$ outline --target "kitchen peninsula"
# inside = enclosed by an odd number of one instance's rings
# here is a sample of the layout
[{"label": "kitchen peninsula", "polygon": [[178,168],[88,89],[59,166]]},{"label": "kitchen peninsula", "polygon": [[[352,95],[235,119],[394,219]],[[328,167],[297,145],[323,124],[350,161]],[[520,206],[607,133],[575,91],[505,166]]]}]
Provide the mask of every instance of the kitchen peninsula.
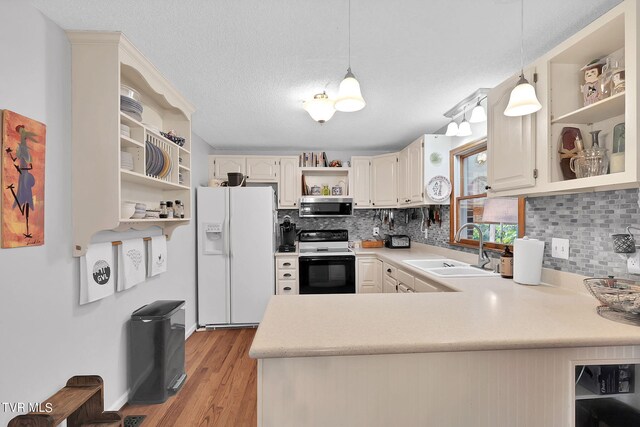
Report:
[{"label": "kitchen peninsula", "polygon": [[[455,292],[441,292],[406,294],[361,294],[349,295],[277,296],[272,299],[252,345],[250,356],[259,360],[258,417],[261,426],[392,425],[485,426],[506,425],[531,426],[572,426],[575,396],[575,366],[603,363],[640,363],[640,331],[637,327],[611,322],[596,314],[597,301],[580,287],[580,276],[545,271],[546,282],[560,280],[552,285],[522,286],[501,277],[475,278],[437,278],[437,282]],[[374,257],[419,277],[427,274],[401,261],[449,256],[468,262],[473,255],[416,244],[409,250],[370,249],[357,251],[357,255]]]}]

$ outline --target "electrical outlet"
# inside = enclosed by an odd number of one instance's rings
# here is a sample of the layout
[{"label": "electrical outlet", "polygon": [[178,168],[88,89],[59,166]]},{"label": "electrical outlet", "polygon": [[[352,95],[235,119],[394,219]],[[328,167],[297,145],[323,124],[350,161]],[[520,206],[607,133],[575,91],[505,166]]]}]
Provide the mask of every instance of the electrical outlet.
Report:
[{"label": "electrical outlet", "polygon": [[552,238],[552,257],[557,258],[568,260],[569,258],[569,239]]},{"label": "electrical outlet", "polygon": [[378,236],[380,231],[379,227],[373,227],[373,234],[374,236]]},{"label": "electrical outlet", "polygon": [[633,274],[640,274],[640,255],[639,251],[629,255],[627,259],[627,267],[628,273]]}]

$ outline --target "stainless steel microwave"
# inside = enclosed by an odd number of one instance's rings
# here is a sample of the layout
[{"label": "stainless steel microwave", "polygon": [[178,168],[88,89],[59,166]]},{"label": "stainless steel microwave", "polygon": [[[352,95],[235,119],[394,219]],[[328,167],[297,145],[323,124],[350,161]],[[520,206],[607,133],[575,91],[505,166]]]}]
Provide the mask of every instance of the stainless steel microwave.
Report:
[{"label": "stainless steel microwave", "polygon": [[342,217],[351,216],[353,213],[353,198],[315,197],[302,197],[299,202],[299,217]]}]

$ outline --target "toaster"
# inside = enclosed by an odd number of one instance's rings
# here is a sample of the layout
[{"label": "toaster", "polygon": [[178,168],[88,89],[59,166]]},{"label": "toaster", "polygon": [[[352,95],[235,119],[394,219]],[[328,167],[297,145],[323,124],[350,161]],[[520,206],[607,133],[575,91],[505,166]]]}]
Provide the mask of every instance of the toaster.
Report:
[{"label": "toaster", "polygon": [[410,248],[411,244],[410,236],[406,235],[389,235],[386,237],[385,246],[388,248],[396,249],[399,248]]}]

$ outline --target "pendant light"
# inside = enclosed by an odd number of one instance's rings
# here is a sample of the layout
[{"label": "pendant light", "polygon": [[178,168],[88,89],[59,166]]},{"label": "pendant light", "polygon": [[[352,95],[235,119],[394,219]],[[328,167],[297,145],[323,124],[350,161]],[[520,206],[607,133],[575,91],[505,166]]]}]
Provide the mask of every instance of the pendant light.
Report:
[{"label": "pendant light", "polygon": [[524,58],[523,50],[524,38],[524,0],[521,0],[521,73],[520,78],[516,86],[511,92],[509,102],[504,112],[505,116],[515,117],[527,115],[534,113],[540,110],[542,107],[536,95],[535,89],[527,80],[524,76],[523,66]]},{"label": "pendant light", "polygon": [[340,84],[337,98],[335,102],[335,109],[342,112],[353,112],[358,111],[364,108],[366,103],[362,96],[359,82],[357,80],[351,70],[350,62],[351,56],[351,0],[349,0],[348,5],[349,8],[348,13],[348,70],[343,80]]},{"label": "pendant light", "polygon": [[456,136],[460,137],[464,137],[472,135],[472,132],[470,124],[467,120],[466,117],[466,109],[465,109],[463,117],[463,119],[459,125],[458,126],[458,131],[456,135]]},{"label": "pendant light", "polygon": [[481,104],[480,98],[478,98],[478,100],[477,105],[473,108],[469,121],[471,123],[482,123],[486,121],[487,119],[486,113],[484,108]]},{"label": "pendant light", "polygon": [[456,136],[458,132],[458,126],[456,122],[452,119],[448,125],[447,128],[445,135],[446,136]]},{"label": "pendant light", "polygon": [[322,124],[331,119],[335,112],[334,101],[330,100],[325,91],[323,93],[314,95],[313,98],[304,102],[303,107],[316,122]]}]

